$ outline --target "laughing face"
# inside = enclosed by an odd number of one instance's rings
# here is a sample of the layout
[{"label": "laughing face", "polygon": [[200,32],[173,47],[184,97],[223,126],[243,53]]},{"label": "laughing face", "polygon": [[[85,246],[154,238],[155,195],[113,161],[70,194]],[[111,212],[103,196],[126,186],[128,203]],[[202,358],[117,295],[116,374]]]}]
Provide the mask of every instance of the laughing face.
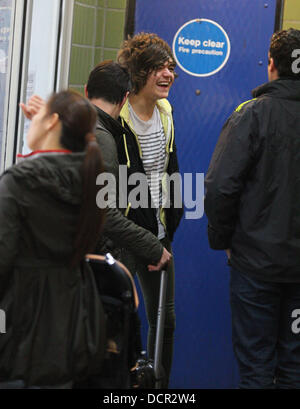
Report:
[{"label": "laughing face", "polygon": [[170,59],[171,60],[165,62],[162,66],[155,70],[151,72],[144,87],[140,92],[142,94],[149,99],[158,100],[163,98],[167,98],[169,93],[170,88],[174,81],[174,70],[175,66],[174,62]]}]

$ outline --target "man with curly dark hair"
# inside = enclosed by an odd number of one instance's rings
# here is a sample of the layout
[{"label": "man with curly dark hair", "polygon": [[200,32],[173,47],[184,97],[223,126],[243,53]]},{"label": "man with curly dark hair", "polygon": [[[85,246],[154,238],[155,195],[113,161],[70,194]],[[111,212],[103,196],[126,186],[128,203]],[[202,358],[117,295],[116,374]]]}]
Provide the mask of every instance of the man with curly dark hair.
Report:
[{"label": "man with curly dark hair", "polygon": [[[171,244],[175,231],[178,226],[183,213],[182,203],[175,205],[174,193],[179,187],[166,183],[167,177],[179,172],[174,135],[174,129],[171,106],[167,100],[168,94],[176,76],[174,70],[176,64],[169,45],[156,34],[146,33],[140,33],[124,42],[118,54],[118,62],[128,70],[131,76],[132,90],[120,114],[123,126],[127,129],[129,134],[126,138],[127,151],[119,154],[119,162],[128,165],[128,179],[133,172],[138,172],[145,175],[148,183],[149,200],[147,208],[134,208],[128,203],[128,217],[140,226],[149,230],[158,237],[164,247],[171,253]],[[127,251],[123,252],[122,260],[133,273],[137,273],[143,293],[149,325],[148,340],[148,351],[149,359],[153,358],[154,350],[160,281],[160,273],[147,266]],[[165,372],[164,387],[167,387],[171,370],[175,322],[174,299],[174,265],[172,260],[168,266],[168,280],[163,350],[163,365]],[[169,206],[163,205],[166,197],[171,198]]]},{"label": "man with curly dark hair", "polygon": [[211,248],[218,250],[226,250],[231,268],[230,287],[234,351],[239,365],[241,388],[300,388],[300,175],[300,71],[299,67],[300,43],[300,30],[290,29],[275,33],[272,37],[268,57],[268,72],[269,82],[253,90],[254,99],[240,105],[225,124],[214,152],[206,178],[205,210],[208,217],[208,234]]},{"label": "man with curly dark hair", "polygon": [[298,30],[288,29],[290,30],[284,30],[276,33],[272,36],[269,53],[269,65],[272,57],[275,66],[278,72],[278,76],[281,78],[290,78],[295,80],[299,79],[299,72],[293,68],[295,65],[295,59],[294,52],[298,50],[299,52],[295,54],[298,56],[300,55],[299,45],[300,37],[300,31]]}]

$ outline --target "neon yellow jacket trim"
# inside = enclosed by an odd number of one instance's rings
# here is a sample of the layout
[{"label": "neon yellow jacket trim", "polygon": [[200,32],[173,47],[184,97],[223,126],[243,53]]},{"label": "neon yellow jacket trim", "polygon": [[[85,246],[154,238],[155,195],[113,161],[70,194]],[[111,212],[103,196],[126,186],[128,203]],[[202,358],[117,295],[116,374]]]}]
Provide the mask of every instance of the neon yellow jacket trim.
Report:
[{"label": "neon yellow jacket trim", "polygon": [[254,98],[250,100],[248,100],[246,101],[241,104],[236,108],[235,112],[239,112],[245,104],[246,104],[257,99],[258,98]]},{"label": "neon yellow jacket trim", "polygon": [[[169,153],[173,152],[174,140],[174,127],[172,115],[172,108],[170,104],[167,99],[158,100],[156,105],[159,111],[165,135],[167,140],[166,146],[167,160],[166,158],[165,173],[168,166],[169,158]],[[139,149],[139,153],[142,160],[142,152],[138,138],[133,128],[133,125],[130,116],[128,100],[127,100],[122,109],[120,114],[121,120],[126,122],[135,136],[137,144]],[[126,136],[124,133],[123,139],[125,150],[127,158],[127,166],[130,167],[130,159],[128,153],[126,138]],[[165,212],[162,207],[160,210],[160,219],[166,230],[166,217]],[[166,174],[163,174],[162,187],[163,191],[167,190],[166,189]]]}]

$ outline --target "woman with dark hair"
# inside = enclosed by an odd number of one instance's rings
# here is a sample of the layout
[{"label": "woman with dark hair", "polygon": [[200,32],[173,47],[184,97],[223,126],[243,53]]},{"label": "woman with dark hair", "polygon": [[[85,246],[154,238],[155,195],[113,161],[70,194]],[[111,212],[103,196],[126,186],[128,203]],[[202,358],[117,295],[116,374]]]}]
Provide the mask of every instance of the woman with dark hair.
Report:
[{"label": "woman with dark hair", "polygon": [[103,312],[92,272],[84,261],[85,254],[92,251],[99,236],[103,222],[103,213],[96,205],[97,184],[95,179],[102,170],[101,153],[94,136],[96,114],[92,105],[78,94],[68,91],[64,91],[53,95],[38,113],[33,116],[27,139],[31,154],[21,157],[22,162],[8,169],[0,179],[0,308],[6,314],[6,332],[0,335],[0,388],[18,387],[23,388],[33,387],[64,388],[72,387],[73,382],[85,379],[91,375],[100,373],[105,341]]}]

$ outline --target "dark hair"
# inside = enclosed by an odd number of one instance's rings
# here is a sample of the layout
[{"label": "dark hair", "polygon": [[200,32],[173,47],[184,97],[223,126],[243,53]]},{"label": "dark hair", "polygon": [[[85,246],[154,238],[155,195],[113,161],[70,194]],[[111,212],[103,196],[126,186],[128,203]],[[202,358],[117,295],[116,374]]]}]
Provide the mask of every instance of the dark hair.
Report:
[{"label": "dark hair", "polygon": [[98,192],[101,187],[96,185],[96,178],[103,170],[103,164],[100,147],[96,142],[94,133],[96,122],[96,111],[90,102],[79,94],[72,91],[63,91],[52,95],[47,104],[47,115],[58,113],[62,126],[62,132],[60,141],[63,147],[74,152],[86,152],[82,167],[82,199],[80,209],[77,229],[74,240],[72,257],[69,265],[73,267],[80,263],[86,254],[93,251],[97,241],[99,240],[104,220],[104,214],[103,210],[99,209],[96,204],[96,197]]},{"label": "dark hair", "polygon": [[[177,66],[171,49],[165,41],[155,34],[142,32],[137,34],[133,37],[125,41],[118,53],[117,60],[120,64],[128,69],[130,73],[134,93],[137,94],[145,85],[150,73],[163,67],[166,62],[170,61],[169,67],[173,70]],[[175,78],[178,76],[174,73]]]},{"label": "dark hair", "polygon": [[113,104],[120,104],[123,100],[127,92],[131,90],[131,86],[130,77],[128,71],[117,63],[111,60],[106,60],[97,65],[91,72],[89,76],[86,88],[89,99],[100,98],[105,100]]},{"label": "dark hair", "polygon": [[274,33],[271,39],[270,50],[269,48],[270,55],[274,60],[275,67],[278,71],[279,77],[288,77],[296,79],[300,79],[300,73],[294,73],[292,69],[292,65],[295,60],[292,56],[293,51],[300,48],[300,31],[292,28],[281,31]]}]

